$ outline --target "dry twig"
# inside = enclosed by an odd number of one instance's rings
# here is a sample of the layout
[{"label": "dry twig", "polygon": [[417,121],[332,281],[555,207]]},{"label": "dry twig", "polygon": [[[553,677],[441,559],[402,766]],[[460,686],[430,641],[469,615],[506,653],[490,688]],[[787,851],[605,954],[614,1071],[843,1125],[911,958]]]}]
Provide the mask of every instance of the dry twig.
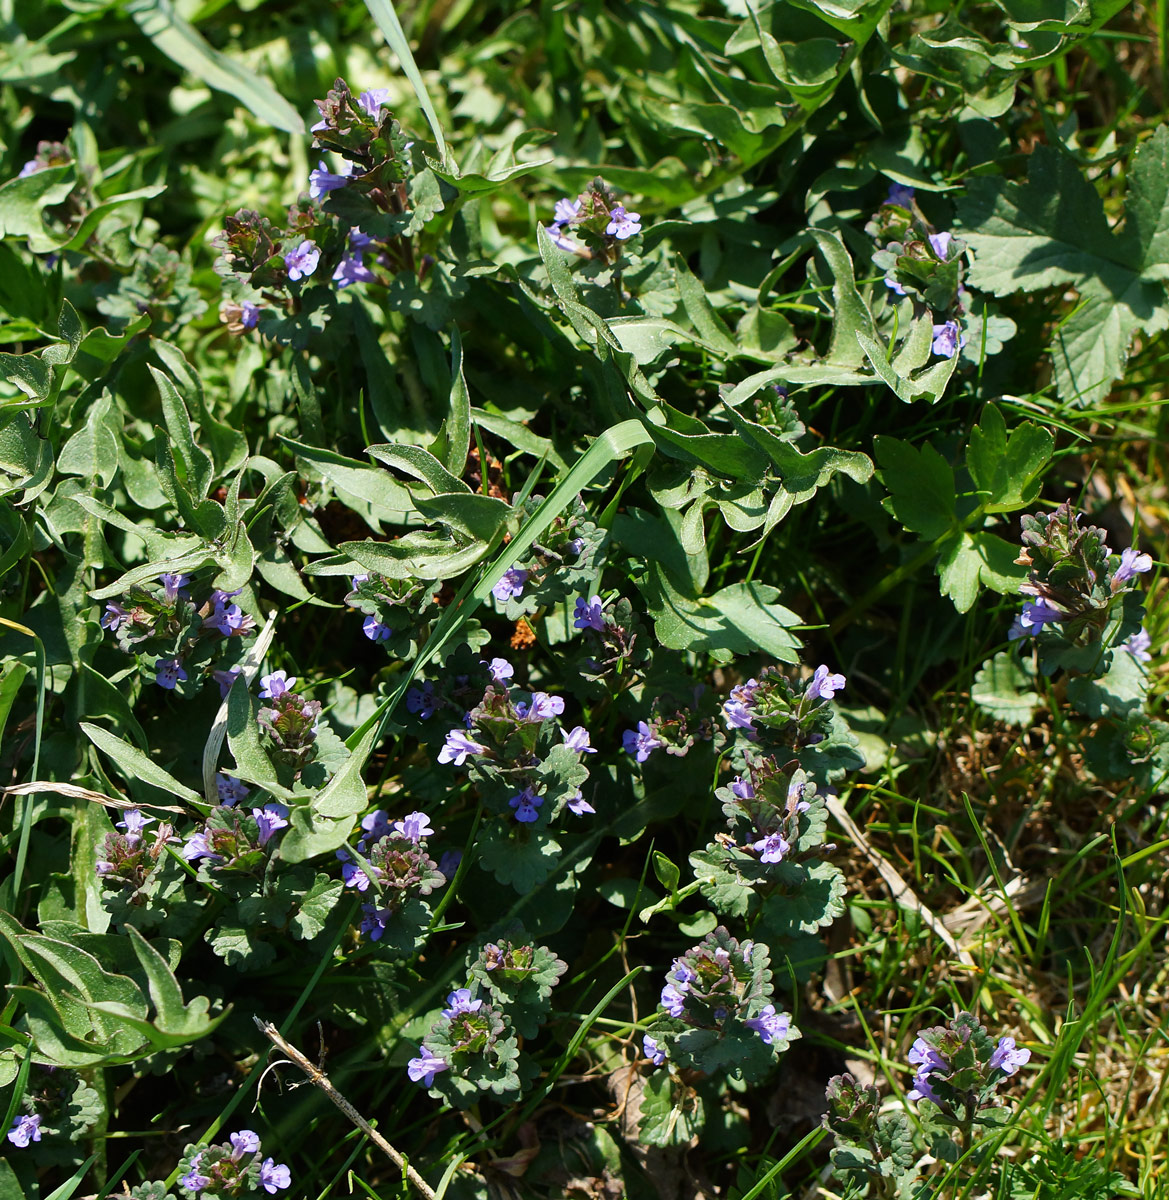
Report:
[{"label": "dry twig", "polygon": [[324,1073],[281,1035],[273,1024],[253,1016],[254,1023],[276,1047],[286,1056],[288,1060],[305,1074],[313,1085],[317,1087],[392,1160],[426,1200],[437,1200],[436,1193],[405,1157],[392,1147],[385,1138],[362,1117],[357,1111],[339,1092]]}]

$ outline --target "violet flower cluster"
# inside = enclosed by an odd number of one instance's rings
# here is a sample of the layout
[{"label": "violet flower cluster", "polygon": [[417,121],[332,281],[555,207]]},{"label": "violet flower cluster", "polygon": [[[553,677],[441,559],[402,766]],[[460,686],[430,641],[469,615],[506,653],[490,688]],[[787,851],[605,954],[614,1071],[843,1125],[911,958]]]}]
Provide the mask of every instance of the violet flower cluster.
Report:
[{"label": "violet flower cluster", "polygon": [[180,1168],[179,1187],[189,1195],[210,1198],[236,1197],[262,1190],[269,1195],[276,1195],[290,1188],[292,1182],[290,1168],[271,1157],[262,1157],[261,1139],[255,1131],[245,1129],[229,1135],[228,1142],[188,1147]]},{"label": "violet flower cluster", "polygon": [[116,824],[120,832],[109,832],[98,847],[98,858],[95,864],[95,873],[105,883],[131,889],[134,894],[131,903],[141,903],[139,893],[173,835],[173,828],[167,823],[160,823],[150,839],[146,835],[147,826],[155,824],[156,820],[136,808],[125,809]]},{"label": "violet flower cluster", "polygon": [[[588,729],[578,725],[566,730],[557,720],[566,712],[563,698],[543,691],[526,691],[510,686],[515,671],[507,661],[498,657],[487,664],[490,680],[477,703],[463,714],[462,724],[450,730],[437,754],[438,763],[457,767],[468,766],[482,785],[501,796],[516,823],[530,826],[541,819],[551,785],[568,810],[579,817],[595,812],[579,785],[589,777],[581,763],[595,752]],[[407,694],[407,708],[420,714],[433,711],[435,696],[420,689]],[[569,778],[577,781],[566,796],[559,785]]]},{"label": "violet flower cluster", "polygon": [[321,702],[307,700],[293,689],[297,681],[295,677],[289,678],[282,669],[261,678],[260,698],[270,702],[257,713],[257,723],[268,736],[271,756],[276,762],[286,764],[299,772],[315,757]]},{"label": "violet flower cluster", "polygon": [[587,245],[566,235],[566,231],[574,228],[596,244],[598,252],[611,261],[615,260],[617,246],[638,235],[642,229],[640,213],[628,210],[625,205],[617,202],[609,188],[599,179],[595,179],[591,187],[574,199],[564,198],[557,201],[554,208],[554,219],[545,229],[556,246],[564,251],[588,258],[593,255]]},{"label": "violet flower cluster", "polygon": [[222,672],[212,666],[211,660],[226,649],[231,640],[255,635],[255,619],[234,602],[243,589],[227,592],[216,588],[200,606],[190,599],[191,576],[172,573],[160,575],[161,590],[135,586],[117,601],[108,602],[99,624],[116,635],[120,648],[152,667],[156,684],[172,692],[196,670],[218,679]]},{"label": "violet flower cluster", "polygon": [[1118,642],[1138,661],[1148,661],[1151,639],[1139,623],[1142,610],[1136,593],[1139,576],[1152,570],[1153,561],[1149,555],[1130,547],[1115,555],[1108,547],[1104,529],[1081,525],[1081,516],[1066,502],[1051,512],[1023,516],[1022,550],[1016,562],[1029,568],[1028,580],[1019,589],[1029,598],[1007,632],[1010,640],[1039,637],[1047,644],[1065,643],[1071,646],[1089,646],[1099,642],[1118,611],[1122,625],[1134,630]]},{"label": "violet flower cluster", "polygon": [[660,1014],[651,1033],[642,1040],[646,1056],[657,1066],[669,1060],[683,1067],[709,1072],[723,1067],[748,1075],[759,1075],[799,1034],[788,1014],[775,1006],[767,945],[760,942],[740,942],[720,925],[700,943],[673,961],[660,995]]},{"label": "violet flower cluster", "polygon": [[865,228],[879,246],[873,255],[873,263],[885,272],[885,285],[894,296],[912,298],[946,319],[932,323],[931,352],[942,358],[954,358],[966,344],[965,320],[970,310],[971,297],[963,285],[967,245],[950,232],[935,230],[925,218],[917,204],[913,188],[894,182],[883,205]]},{"label": "violet flower cluster", "polygon": [[959,1120],[969,1124],[977,1109],[994,1105],[995,1090],[1030,1060],[1030,1050],[1018,1047],[1013,1037],[1002,1037],[995,1043],[987,1036],[985,1028],[969,1012],[961,1012],[946,1025],[921,1030],[909,1051],[908,1060],[914,1071],[913,1085],[907,1096],[914,1101],[929,1101]]},{"label": "violet flower cluster", "polygon": [[362,907],[361,932],[373,942],[381,940],[391,926],[401,918],[408,904],[430,894],[448,882],[448,877],[428,853],[427,839],[434,834],[429,817],[421,810],[392,821],[386,812],[379,809],[368,815],[361,821],[362,835],[355,848],[361,862],[347,848],[337,851],[345,887],[371,898]]},{"label": "violet flower cluster", "polygon": [[722,707],[723,718],[729,732],[735,732],[767,753],[797,753],[805,747],[814,746],[825,739],[829,731],[832,717],[830,701],[847,685],[844,676],[821,664],[801,688],[777,667],[764,668],[758,676],[732,688]]}]

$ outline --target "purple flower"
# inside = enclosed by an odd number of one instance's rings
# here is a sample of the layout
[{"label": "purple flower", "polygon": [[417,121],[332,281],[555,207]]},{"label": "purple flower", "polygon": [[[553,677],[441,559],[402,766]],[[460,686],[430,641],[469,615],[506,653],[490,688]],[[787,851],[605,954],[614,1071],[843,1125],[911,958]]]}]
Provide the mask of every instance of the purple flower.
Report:
[{"label": "purple flower", "polygon": [[7,1139],[15,1146],[19,1148],[26,1148],[32,1142],[40,1142],[42,1137],[40,1126],[43,1118],[37,1114],[22,1114],[16,1118],[7,1133]]},{"label": "purple flower", "polygon": [[216,777],[218,796],[222,806],[231,807],[243,800],[250,794],[250,789],[241,781],[223,772],[218,772]]},{"label": "purple flower", "polygon": [[790,843],[784,838],[780,832],[776,831],[752,844],[752,849],[759,853],[761,862],[767,864],[779,863],[791,848]]},{"label": "purple flower", "polygon": [[365,265],[362,255],[359,253],[343,257],[336,267],[332,276],[332,281],[337,284],[338,289],[343,289],[354,283],[363,283],[376,282],[376,275]]},{"label": "purple flower", "polygon": [[155,682],[160,686],[168,690],[173,690],[179,682],[184,682],[189,678],[179,659],[160,659],[155,666],[156,675]]},{"label": "purple flower", "polygon": [[1030,1061],[1031,1053],[1027,1048],[1016,1048],[1015,1040],[1010,1036],[1000,1038],[997,1046],[990,1058],[988,1064],[990,1068],[1002,1071],[1003,1075],[1008,1077],[1016,1073],[1020,1067]]},{"label": "purple flower", "polygon": [[121,625],[132,621],[131,613],[121,605],[115,602],[111,602],[106,605],[105,613],[100,621],[101,627],[115,632]]},{"label": "purple flower", "polygon": [[434,1076],[439,1072],[449,1069],[450,1064],[443,1059],[432,1054],[422,1043],[419,1048],[419,1056],[409,1061],[408,1066],[408,1076],[412,1082],[421,1082],[427,1089],[433,1084]]},{"label": "purple flower", "polygon": [[324,160],[320,160],[318,168],[310,172],[310,196],[315,199],[319,199],[326,194],[345,186],[357,169],[357,165],[347,160],[343,162],[342,167],[339,173],[334,173],[329,171]]},{"label": "purple flower", "polygon": [[274,833],[288,826],[289,809],[284,805],[275,802],[265,805],[262,809],[256,808],[251,810],[251,815],[257,822],[259,829],[259,842],[261,847],[265,846]]},{"label": "purple flower", "polygon": [[562,714],[565,706],[562,698],[543,692],[533,692],[530,706],[524,702],[520,702],[515,705],[516,712],[523,719],[530,722],[543,721]]},{"label": "purple flower", "polygon": [[627,240],[641,232],[640,214],[635,212],[628,212],[623,205],[616,205],[610,212],[610,220],[605,230],[606,235],[613,236],[622,241]]},{"label": "purple flower", "polygon": [[952,239],[952,234],[947,231],[942,231],[937,233],[929,235],[928,239],[931,247],[939,259],[944,262],[947,260],[950,246]]},{"label": "purple flower", "polygon": [[290,1169],[285,1164],[276,1164],[273,1158],[269,1157],[261,1164],[260,1183],[269,1194],[275,1194],[278,1190],[289,1188],[291,1181]]},{"label": "purple flower", "polygon": [[447,1001],[448,1007],[442,1010],[442,1015],[451,1020],[459,1014],[478,1012],[483,1003],[482,999],[472,999],[472,994],[470,988],[460,988],[448,994]]},{"label": "purple flower", "polygon": [[890,276],[886,276],[884,280],[886,286],[897,295],[902,296],[906,295],[905,289],[900,282]]},{"label": "purple flower", "polygon": [[18,178],[24,178],[46,168],[42,166],[37,158],[25,161],[18,175]]},{"label": "purple flower", "polygon": [[294,282],[310,276],[316,271],[320,256],[320,251],[313,241],[307,239],[302,241],[296,248],[285,254],[284,261],[289,280]]},{"label": "purple flower", "polygon": [[579,219],[582,206],[579,199],[573,200],[562,198],[556,202],[554,210],[554,221],[559,226],[571,225]]},{"label": "purple flower", "polygon": [[931,1047],[919,1036],[914,1042],[907,1056],[910,1065],[918,1068],[920,1072],[929,1073],[936,1070],[948,1074],[951,1069],[949,1062],[937,1051]]},{"label": "purple flower", "polygon": [[430,825],[430,818],[422,811],[413,811],[403,818],[394,822],[391,827],[393,831],[417,844],[422,839],[433,835],[435,831]]},{"label": "purple flower", "polygon": [[358,104],[372,119],[377,120],[382,106],[389,102],[390,90],[386,88],[378,88],[362,92],[358,98]]},{"label": "purple flower", "polygon": [[291,691],[297,681],[296,677],[288,677],[285,671],[278,670],[260,678],[261,689],[258,696],[263,699],[275,699]]},{"label": "purple flower", "polygon": [[[383,877],[383,870],[370,863],[366,869],[353,861],[344,849],[336,851],[336,857],[342,861],[342,869],[343,885],[363,893],[368,890],[371,882],[370,873],[378,880]],[[372,940],[377,940],[384,929],[384,920],[376,935],[372,935]],[[363,921],[362,931],[366,933],[366,925]],[[367,910],[373,911],[372,906],[367,906]]]},{"label": "purple flower", "polygon": [[193,834],[184,844],[180,852],[182,858],[189,863],[205,857],[210,859],[221,860],[223,857],[213,852],[207,844],[205,831],[201,830]]},{"label": "purple flower", "polygon": [[915,194],[915,188],[896,182],[890,184],[885,203],[907,208],[912,206]]},{"label": "purple flower", "polygon": [[241,665],[236,665],[225,671],[216,669],[212,671],[212,678],[219,684],[221,699],[225,699],[229,694],[234,681],[241,673],[243,669]]},{"label": "purple flower", "polygon": [[[349,246],[352,251],[360,251],[369,247],[373,242],[372,236],[354,226],[348,233]],[[354,577],[355,581],[369,579],[369,574]]]},{"label": "purple flower", "polygon": [[626,730],[623,734],[623,746],[626,752],[635,756],[638,763],[645,763],[652,751],[662,746],[662,742],[648,724],[644,721],[639,721],[637,730]]},{"label": "purple flower", "polygon": [[243,613],[238,605],[226,602],[241,592],[242,588],[233,592],[213,591],[210,598],[213,608],[212,612],[205,618],[203,624],[205,628],[216,630],[226,637],[236,634],[246,634],[256,627],[254,620],[250,615]]},{"label": "purple flower", "polygon": [[722,707],[724,719],[730,728],[753,729],[753,714],[754,694],[759,685],[757,680],[753,678],[733,688]]},{"label": "purple flower", "polygon": [[745,779],[737,776],[730,786],[731,792],[740,799],[747,800],[755,798],[755,790],[752,782],[749,778]]},{"label": "purple flower", "polygon": [[362,841],[375,841],[389,834],[394,827],[389,820],[388,815],[384,810],[378,809],[364,817],[361,822],[361,827],[363,831]]},{"label": "purple flower", "polygon": [[928,1071],[922,1070],[914,1076],[912,1089],[907,1093],[907,1098],[914,1101],[926,1099],[940,1106],[941,1102],[933,1088]]},{"label": "purple flower", "polygon": [[660,1002],[670,1016],[681,1017],[685,1009],[685,992],[672,984],[666,984],[661,993]]},{"label": "purple flower", "polygon": [[239,323],[246,330],[254,329],[258,324],[263,308],[250,300],[246,300],[240,304]]},{"label": "purple flower", "polygon": [[781,1012],[777,1013],[773,1004],[767,1004],[756,1017],[749,1018],[744,1022],[745,1026],[757,1034],[765,1045],[771,1045],[777,1039],[782,1040],[788,1036],[791,1022],[789,1014]]},{"label": "purple flower", "polygon": [[230,1139],[233,1149],[232,1158],[237,1161],[245,1154],[253,1154],[259,1151],[260,1145],[260,1137],[252,1130],[241,1130],[240,1132],[231,1134]]},{"label": "purple flower", "polygon": [[124,810],[122,819],[117,822],[117,827],[123,829],[126,833],[126,841],[135,846],[141,839],[142,833],[146,825],[154,823],[156,819],[146,815],[136,808]]},{"label": "purple flower", "polygon": [[363,622],[363,632],[368,639],[375,642],[384,642],[391,638],[393,631],[389,626],[379,622],[375,616],[368,614]]},{"label": "purple flower", "polygon": [[577,253],[582,249],[577,243],[563,234],[560,225],[554,223],[543,227],[554,245],[561,250],[571,253]]},{"label": "purple flower", "polygon": [[185,1190],[197,1193],[210,1185],[211,1181],[210,1177],[200,1174],[197,1169],[197,1162],[201,1155],[197,1155],[188,1173],[180,1177],[178,1181],[180,1186]]},{"label": "purple flower", "polygon": [[525,584],[529,576],[529,572],[521,568],[513,567],[505,572],[498,582],[492,587],[492,594],[501,603],[521,595]]},{"label": "purple flower", "polygon": [[831,674],[827,665],[821,665],[815,671],[806,688],[806,697],[812,701],[822,699],[831,700],[835,692],[842,690],[846,684],[846,678],[841,674]]},{"label": "purple flower", "polygon": [[647,1033],[643,1037],[643,1051],[646,1056],[652,1062],[654,1066],[659,1066],[663,1065],[666,1059],[665,1051],[653,1037]]},{"label": "purple flower", "polygon": [[596,748],[591,747],[589,731],[582,726],[577,726],[568,732],[561,731],[564,744],[578,753],[597,753]]},{"label": "purple flower", "polygon": [[438,870],[445,876],[448,881],[453,880],[462,859],[462,851],[448,850],[441,857],[438,864]]},{"label": "purple flower", "polygon": [[932,325],[933,340],[930,348],[934,354],[948,358],[953,358],[966,343],[966,338],[955,320],[950,320],[942,324],[936,324]]},{"label": "purple flower", "polygon": [[1154,563],[1150,555],[1138,552],[1135,548],[1129,547],[1122,550],[1120,557],[1121,561],[1113,574],[1113,584],[1122,583],[1132,579],[1136,574],[1150,571]]},{"label": "purple flower", "polygon": [[1152,656],[1150,652],[1151,642],[1150,636],[1142,627],[1138,632],[1132,635],[1121,644],[1131,654],[1135,661],[1145,663],[1151,661]]},{"label": "purple flower", "polygon": [[583,597],[578,597],[575,603],[573,627],[580,630],[590,628],[598,632],[605,632],[605,623],[603,613],[603,605],[600,596],[592,596],[587,600]]},{"label": "purple flower", "polygon": [[452,763],[456,766],[461,766],[469,755],[485,753],[487,748],[473,740],[465,730],[456,728],[449,732],[444,745],[440,750],[438,756],[438,763]]},{"label": "purple flower", "polygon": [[427,681],[409,689],[406,694],[405,701],[407,710],[423,720],[429,719],[434,713],[437,705],[437,699],[433,683]]},{"label": "purple flower", "polygon": [[583,798],[583,793],[578,789],[572,798],[569,799],[566,806],[570,812],[577,816],[595,814],[595,808]]},{"label": "purple flower", "polygon": [[164,598],[168,604],[173,604],[179,597],[186,598],[187,594],[186,589],[190,582],[190,576],[185,574],[176,574],[169,573],[161,575],[158,580],[164,585]]},{"label": "purple flower", "polygon": [[1017,615],[1008,633],[1008,639],[1013,640],[1023,637],[1033,636],[1041,632],[1046,624],[1062,621],[1065,615],[1057,609],[1041,600],[1025,604],[1021,613]]},{"label": "purple flower", "polygon": [[539,817],[538,809],[543,806],[544,798],[538,795],[529,787],[524,789],[509,800],[509,806],[515,810],[515,819],[522,823],[528,823],[535,822]]},{"label": "purple flower", "polygon": [[[382,937],[388,925],[395,918],[395,911],[390,908],[379,909],[374,904],[366,904],[362,906],[363,918],[360,925],[360,932],[368,936],[371,941],[376,942]],[[366,890],[360,886],[358,890]]]},{"label": "purple flower", "polygon": [[514,677],[514,668],[512,664],[502,657],[494,657],[486,664],[493,680],[497,683],[505,685]]}]

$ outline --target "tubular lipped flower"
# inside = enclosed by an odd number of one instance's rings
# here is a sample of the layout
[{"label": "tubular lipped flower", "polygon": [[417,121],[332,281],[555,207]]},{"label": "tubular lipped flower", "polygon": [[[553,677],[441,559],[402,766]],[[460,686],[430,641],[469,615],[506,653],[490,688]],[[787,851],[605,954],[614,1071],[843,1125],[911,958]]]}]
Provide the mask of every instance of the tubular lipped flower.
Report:
[{"label": "tubular lipped flower", "polygon": [[434,834],[435,830],[430,825],[430,818],[424,812],[415,811],[410,813],[405,817],[392,823],[391,828],[394,832],[415,843]]},{"label": "tubular lipped flower", "polygon": [[318,168],[310,172],[310,196],[314,199],[319,199],[330,192],[345,187],[350,178],[358,169],[356,164],[345,159],[339,172],[330,172],[324,160],[320,160]]},{"label": "tubular lipped flower", "polygon": [[1059,622],[1065,620],[1065,614],[1042,600],[1027,603],[1016,617],[1008,633],[1009,640],[1016,640],[1020,638],[1034,636],[1042,631],[1045,625]]},{"label": "tubular lipped flower", "polygon": [[890,184],[885,203],[905,208],[910,208],[914,202],[915,188],[896,182]]},{"label": "tubular lipped flower", "polygon": [[759,686],[758,681],[753,678],[744,683],[732,688],[729,696],[722,706],[723,715],[729,728],[753,729],[753,719],[754,696]]},{"label": "tubular lipped flower", "polygon": [[187,588],[190,583],[190,576],[185,574],[167,573],[159,577],[159,581],[163,584],[165,601],[169,604],[174,604],[177,599],[187,598]]},{"label": "tubular lipped flower", "polygon": [[462,766],[468,756],[487,752],[487,747],[475,742],[465,730],[456,728],[449,732],[444,745],[440,750],[438,756],[438,763],[450,763],[456,766]]},{"label": "tubular lipped flower", "polygon": [[316,271],[320,257],[320,250],[312,240],[306,239],[300,242],[298,246],[285,254],[284,261],[289,280],[295,282],[310,276]]},{"label": "tubular lipped flower", "polygon": [[571,200],[567,198],[562,198],[556,201],[554,209],[554,222],[561,227],[573,224],[579,219],[582,207],[580,199]]},{"label": "tubular lipped flower", "polygon": [[791,845],[778,830],[753,843],[751,848],[759,854],[761,863],[772,864],[780,862],[791,849]]},{"label": "tubular lipped flower", "polygon": [[653,730],[645,721],[639,721],[637,730],[624,730],[623,737],[623,747],[627,753],[635,756],[638,763],[644,763],[653,751],[661,747],[662,743]]},{"label": "tubular lipped flower", "polygon": [[943,262],[947,260],[952,239],[952,234],[946,230],[928,235],[928,240],[930,245],[939,259]]},{"label": "tubular lipped flower", "polygon": [[442,1009],[442,1015],[449,1019],[454,1019],[459,1013],[477,1013],[482,1007],[483,999],[473,999],[470,988],[460,988],[449,993],[447,997],[447,1008]]},{"label": "tubular lipped flower", "polygon": [[13,1122],[6,1135],[8,1141],[18,1148],[25,1148],[32,1142],[41,1142],[42,1135],[41,1131],[42,1117],[37,1114],[21,1114]]},{"label": "tubular lipped flower", "polygon": [[931,345],[931,349],[934,354],[947,358],[953,358],[966,343],[966,337],[955,320],[950,320],[942,324],[934,324],[932,328],[933,339]]},{"label": "tubular lipped flower", "polygon": [[179,682],[185,682],[188,678],[188,674],[178,658],[160,659],[155,666],[156,675],[155,682],[161,687],[168,690],[173,690]]},{"label": "tubular lipped flower", "polygon": [[493,596],[502,603],[522,595],[523,589],[529,577],[529,572],[523,568],[513,567],[506,571],[492,589]]},{"label": "tubular lipped flower", "polygon": [[1031,1059],[1031,1051],[1025,1048],[1017,1048],[1015,1041],[1012,1037],[1007,1036],[1000,1039],[988,1062],[988,1067],[1001,1071],[1006,1078],[1015,1074],[1021,1066],[1025,1065]]},{"label": "tubular lipped flower", "polygon": [[275,699],[291,691],[297,681],[296,677],[288,677],[285,671],[278,670],[260,678],[261,689],[258,696],[262,699]]},{"label": "tubular lipped flower", "polygon": [[232,1156],[233,1160],[238,1161],[246,1154],[253,1154],[258,1152],[260,1147],[260,1137],[252,1130],[242,1130],[230,1135],[229,1139],[233,1148]]},{"label": "tubular lipped flower", "polygon": [[529,787],[524,789],[509,800],[509,806],[515,810],[515,817],[517,821],[524,823],[532,823],[539,819],[539,809],[543,804],[543,797],[538,795]]},{"label": "tubular lipped flower", "polygon": [[836,692],[842,690],[846,685],[846,679],[842,674],[829,672],[829,668],[825,665],[820,665],[816,670],[812,678],[808,683],[805,694],[809,700],[825,699],[830,701]]},{"label": "tubular lipped flower", "polygon": [[225,671],[217,669],[211,672],[212,677],[219,686],[221,699],[226,699],[236,678],[242,673],[243,668],[238,664]]},{"label": "tubular lipped flower", "polygon": [[1126,582],[1134,578],[1136,574],[1151,571],[1154,562],[1149,554],[1138,552],[1135,548],[1127,547],[1120,554],[1120,563],[1114,572],[1112,578],[1112,590],[1117,590],[1118,585]]},{"label": "tubular lipped flower", "polygon": [[408,1078],[414,1082],[420,1082],[428,1089],[433,1083],[435,1075],[450,1068],[450,1064],[443,1059],[432,1054],[424,1043],[419,1046],[419,1055],[408,1062]]},{"label": "tubular lipped flower", "polygon": [[623,205],[615,205],[610,212],[610,220],[605,230],[606,234],[614,237],[621,241],[625,241],[641,232],[640,213],[627,211]]},{"label": "tubular lipped flower", "polygon": [[589,731],[582,726],[576,726],[570,731],[566,732],[562,730],[561,734],[564,744],[576,752],[592,754],[597,753],[597,749],[591,746]]},{"label": "tubular lipped flower", "polygon": [[437,706],[438,700],[433,682],[425,681],[419,685],[411,688],[406,693],[405,701],[407,710],[422,720],[426,720],[433,716]]},{"label": "tubular lipped flower", "polygon": [[387,87],[367,90],[361,93],[358,98],[358,104],[372,119],[377,120],[379,116],[381,107],[389,103],[390,91]]},{"label": "tubular lipped flower", "polygon": [[361,252],[343,256],[333,273],[332,280],[337,286],[339,290],[347,287],[354,283],[365,283],[376,282],[377,276],[365,264]]},{"label": "tubular lipped flower", "polygon": [[274,1159],[270,1157],[265,1159],[261,1166],[260,1182],[267,1192],[274,1195],[280,1190],[290,1188],[291,1180],[290,1169],[286,1165],[275,1163]]},{"label": "tubular lipped flower", "polygon": [[1135,661],[1142,663],[1149,663],[1153,657],[1150,652],[1151,644],[1151,637],[1145,629],[1141,628],[1138,632],[1132,635],[1121,644],[1128,651]]},{"label": "tubular lipped flower", "polygon": [[246,798],[250,793],[250,789],[241,781],[223,772],[218,772],[216,778],[218,796],[221,804],[227,807],[231,807]]},{"label": "tubular lipped flower", "polygon": [[505,686],[514,676],[514,666],[507,660],[501,657],[493,657],[489,663],[485,663],[492,678],[495,682]]},{"label": "tubular lipped flower", "polygon": [[655,1066],[660,1066],[664,1064],[666,1060],[666,1055],[664,1050],[656,1040],[648,1033],[643,1036],[643,1051],[645,1055],[651,1062]]},{"label": "tubular lipped flower", "polygon": [[606,630],[603,612],[603,604],[600,597],[595,595],[587,599],[583,597],[578,597],[575,602],[573,626],[578,630],[590,629],[602,633]]},{"label": "tubular lipped flower", "polygon": [[388,640],[392,637],[393,631],[389,626],[379,622],[375,616],[367,615],[363,622],[363,633],[370,640],[376,642],[383,642]]},{"label": "tubular lipped flower", "polygon": [[744,1021],[746,1027],[757,1033],[764,1045],[771,1045],[777,1038],[781,1040],[787,1037],[790,1031],[791,1019],[789,1014],[776,1011],[774,1004],[767,1004],[756,1017],[749,1018]]}]

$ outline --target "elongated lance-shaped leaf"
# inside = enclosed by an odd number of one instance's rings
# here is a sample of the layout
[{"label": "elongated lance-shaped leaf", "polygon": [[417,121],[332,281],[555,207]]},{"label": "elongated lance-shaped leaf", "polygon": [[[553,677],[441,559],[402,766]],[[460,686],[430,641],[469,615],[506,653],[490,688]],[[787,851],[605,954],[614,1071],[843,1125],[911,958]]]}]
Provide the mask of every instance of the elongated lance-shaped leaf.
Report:
[{"label": "elongated lance-shaped leaf", "polygon": [[408,41],[397,16],[392,0],[366,0],[366,5],[390,47],[398,58],[404,73],[409,80],[432,131],[444,167],[453,168],[439,119],[425,83],[415,61]]},{"label": "elongated lance-shaped leaf", "polygon": [[189,802],[200,805],[203,801],[199,794],[179,781],[140,750],[98,726],[82,721],[80,727],[93,743],[116,763],[128,777],[140,780]]},{"label": "elongated lance-shaped leaf", "polygon": [[383,727],[418,672],[444,649],[464,622],[470,618],[504,574],[542,535],[578,492],[595,478],[606,467],[638,446],[652,444],[653,440],[640,421],[629,420],[611,428],[597,438],[576,463],[555,486],[540,506],[476,582],[468,580],[452,604],[447,607],[425,646],[406,672],[398,687],[346,741],[355,750],[371,727]]},{"label": "elongated lance-shaped leaf", "polygon": [[214,89],[234,97],[260,120],[288,133],[302,134],[306,131],[302,118],[272,85],[232,58],[214,49],[192,25],[181,17],[170,0],[132,0],[127,9],[142,31],[161,53]]}]

